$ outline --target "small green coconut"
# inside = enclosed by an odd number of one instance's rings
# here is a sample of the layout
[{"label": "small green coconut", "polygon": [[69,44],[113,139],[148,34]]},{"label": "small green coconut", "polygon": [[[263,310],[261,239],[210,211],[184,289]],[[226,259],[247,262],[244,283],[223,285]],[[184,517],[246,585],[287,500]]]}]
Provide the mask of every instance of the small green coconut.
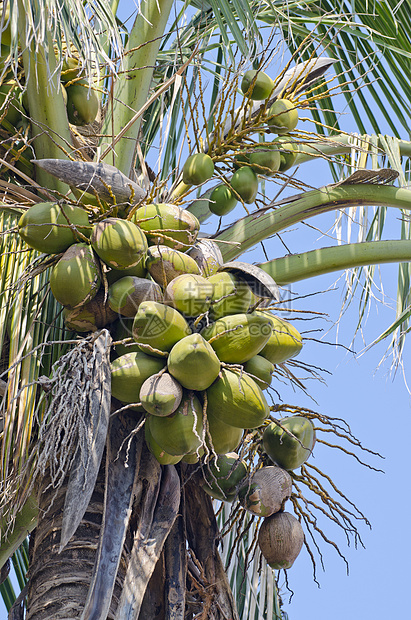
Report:
[{"label": "small green coconut", "polygon": [[[111,391],[113,397],[124,403],[140,403],[140,391],[142,386],[146,379],[159,372],[165,367],[165,360],[151,356],[140,351],[133,353],[128,353],[115,359],[111,364]],[[144,411],[141,406],[133,408],[139,411]]]},{"label": "small green coconut", "polygon": [[264,100],[268,98],[272,92],[274,87],[274,82],[267,74],[260,70],[248,70],[244,75],[241,84],[241,89],[243,93],[253,100]]},{"label": "small green coconut", "polygon": [[248,468],[245,462],[234,452],[230,453],[220,454],[215,458],[212,457],[208,462],[203,465],[202,470],[203,477],[202,486],[205,492],[215,499],[228,502],[232,502],[236,497],[239,486],[247,475]]},{"label": "small green coconut", "polygon": [[143,350],[152,355],[159,355],[155,350],[169,352],[176,343],[183,338],[192,332],[185,318],[175,309],[157,302],[146,301],[141,303],[135,316],[133,324],[133,336],[135,340]]},{"label": "small green coconut", "polygon": [[234,173],[230,182],[231,187],[234,191],[237,198],[239,196],[244,203],[249,204],[253,203],[257,197],[258,189],[258,177],[252,168],[248,166],[242,166]]},{"label": "small green coconut", "polygon": [[91,237],[91,243],[93,248],[104,263],[113,268],[119,270],[132,268],[145,260],[148,247],[147,239],[143,231],[137,226],[129,221],[118,218],[110,217],[94,225]]},{"label": "small green coconut", "polygon": [[217,377],[220,371],[220,362],[216,354],[210,344],[198,333],[194,333],[183,338],[176,343],[171,350],[167,360],[168,371],[186,389],[199,391],[207,389],[214,381]]},{"label": "small green coconut", "polygon": [[[83,208],[65,203],[41,202],[30,207],[21,217],[18,223],[18,230],[21,237],[29,246],[41,252],[49,254],[57,254],[65,251],[80,238],[76,238],[76,229],[85,236],[90,237],[91,227],[88,220],[88,214]],[[70,224],[74,226],[74,230],[70,229]]]},{"label": "small green coconut", "polygon": [[210,196],[209,208],[212,213],[219,216],[224,216],[231,212],[235,207],[238,201],[237,197],[231,188],[228,185],[222,184],[215,187]]},{"label": "small green coconut", "polygon": [[289,100],[280,98],[273,103],[268,112],[268,126],[271,131],[280,135],[286,134],[295,129],[298,123],[298,111],[294,103]]},{"label": "small green coconut", "polygon": [[174,455],[182,455],[191,454],[197,451],[202,445],[203,430],[203,417],[202,406],[200,402],[193,392],[189,392],[184,395],[181,404],[173,414],[167,417],[149,416],[146,422],[149,424],[149,429],[156,443],[169,454]]},{"label": "small green coconut", "polygon": [[99,290],[101,281],[100,276],[100,271],[91,246],[85,243],[78,243],[71,246],[66,250],[62,257],[52,271],[50,277],[50,287],[53,294],[57,301],[68,308],[77,308],[86,304],[94,298]]},{"label": "small green coconut", "polygon": [[91,123],[96,120],[99,110],[99,97],[96,90],[90,87],[88,81],[84,79],[80,79],[75,82],[66,86],[67,96],[67,114],[69,122],[77,126],[83,126]]},{"label": "small green coconut", "polygon": [[188,157],[183,167],[183,182],[188,185],[198,185],[205,182],[213,176],[214,172],[214,164],[212,158],[208,155],[204,153],[197,153]]},{"label": "small green coconut", "polygon": [[150,451],[160,464],[163,465],[176,464],[182,460],[182,455],[173,456],[166,453],[155,441],[150,431],[148,422],[144,425],[145,433],[145,440],[148,447]]},{"label": "small green coconut", "polygon": [[187,317],[197,317],[205,312],[209,309],[213,292],[213,284],[201,275],[189,274],[184,274],[175,278],[168,284],[164,294],[165,301]]},{"label": "small green coconut", "polygon": [[242,439],[244,430],[241,428],[232,426],[225,423],[213,415],[211,409],[207,409],[206,413],[207,417],[207,426],[206,443],[210,450],[211,451],[218,454],[223,454],[235,451],[238,447]]},{"label": "small green coconut", "polygon": [[144,301],[154,301],[161,302],[163,298],[161,287],[156,283],[147,279],[127,276],[118,280],[111,285],[108,290],[108,302],[111,309],[117,313],[130,318],[134,317],[140,304]]},{"label": "small green coconut", "polygon": [[313,450],[316,439],[316,434],[312,421],[302,416],[290,416],[280,420],[278,424],[274,422],[270,423],[265,429],[262,438],[264,449],[271,460],[287,470],[293,470],[298,468],[306,462]]},{"label": "small green coconut", "polygon": [[295,164],[299,150],[299,146],[296,141],[289,138],[279,136],[273,140],[273,148],[278,148],[280,155],[280,164],[279,169],[281,172],[285,172],[291,168]]},{"label": "small green coconut", "polygon": [[163,372],[158,375],[154,375],[148,378],[143,384],[140,391],[140,400],[145,410],[150,414],[162,417],[170,415],[177,409],[181,402],[183,394],[183,390],[181,384],[172,376],[168,372]]},{"label": "small green coconut", "polygon": [[302,348],[302,339],[301,335],[296,328],[287,321],[267,311],[259,311],[255,311],[268,319],[271,325],[271,334],[265,345],[260,351],[260,355],[268,360],[273,364],[279,364],[298,355]]},{"label": "small green coconut", "polygon": [[255,355],[249,360],[244,364],[244,371],[250,374],[262,390],[267,389],[271,385],[273,372],[275,367],[270,361],[260,355]]}]

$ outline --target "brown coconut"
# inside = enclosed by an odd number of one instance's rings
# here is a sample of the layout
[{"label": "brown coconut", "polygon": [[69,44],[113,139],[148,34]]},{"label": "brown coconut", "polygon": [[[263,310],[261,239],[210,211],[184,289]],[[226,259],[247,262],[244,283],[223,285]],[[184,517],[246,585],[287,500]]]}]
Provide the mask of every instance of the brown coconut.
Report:
[{"label": "brown coconut", "polygon": [[282,510],[287,499],[291,496],[292,488],[292,480],[288,472],[279,467],[273,466],[266,466],[256,471],[242,486],[239,491],[239,497],[241,505],[250,512],[259,516],[267,517]]},{"label": "brown coconut", "polygon": [[294,516],[287,512],[279,512],[265,519],[260,528],[258,538],[258,543],[262,553],[270,567],[277,570],[290,568],[299,554],[301,550],[304,540],[304,533],[301,524]]}]

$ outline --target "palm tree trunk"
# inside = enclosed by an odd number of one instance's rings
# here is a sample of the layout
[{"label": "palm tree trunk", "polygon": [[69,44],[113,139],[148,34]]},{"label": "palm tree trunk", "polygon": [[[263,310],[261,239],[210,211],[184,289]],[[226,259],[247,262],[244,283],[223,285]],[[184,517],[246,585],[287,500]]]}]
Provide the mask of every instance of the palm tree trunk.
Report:
[{"label": "palm tree trunk", "polygon": [[[97,483],[87,510],[75,534],[60,554],[59,552],[62,517],[66,488],[64,484],[57,492],[51,488],[47,488],[49,480],[43,481],[39,494],[40,510],[43,515],[31,540],[28,596],[26,620],[72,620],[81,616],[87,596],[93,569],[102,519],[104,496],[104,467],[101,467]],[[120,566],[115,589],[107,619],[113,620],[126,568],[124,554]]]}]

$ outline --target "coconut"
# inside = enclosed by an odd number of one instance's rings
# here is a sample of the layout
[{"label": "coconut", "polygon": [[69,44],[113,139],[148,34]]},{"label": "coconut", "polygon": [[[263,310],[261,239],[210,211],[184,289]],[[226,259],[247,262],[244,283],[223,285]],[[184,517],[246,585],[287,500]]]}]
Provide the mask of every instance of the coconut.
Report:
[{"label": "coconut", "polygon": [[67,328],[73,331],[81,333],[92,331],[93,332],[106,326],[114,322],[117,317],[117,313],[112,310],[105,301],[105,294],[104,290],[100,289],[94,298],[85,305],[74,309],[64,308],[63,313],[64,321]]},{"label": "coconut", "polygon": [[[264,431],[263,436],[263,442],[264,450],[273,462],[288,470],[293,470],[300,467],[309,457],[313,449],[316,440],[316,436],[313,424],[310,420],[302,416],[290,416],[280,420],[279,424],[273,422],[268,425]],[[293,435],[288,434],[287,431]]]},{"label": "coconut", "polygon": [[299,554],[304,542],[304,533],[301,524],[294,516],[287,512],[279,512],[263,520],[258,535],[258,543],[262,553],[270,567],[277,570],[290,568]]},{"label": "coconut", "polygon": [[241,91],[252,100],[264,100],[268,98],[272,92],[274,87],[274,82],[267,74],[260,70],[248,70],[244,75],[241,84]]},{"label": "coconut", "polygon": [[[133,353],[128,353],[117,358],[111,364],[111,386],[112,396],[124,403],[139,403],[140,393],[141,388],[146,379],[159,372],[165,367],[165,360],[146,355],[146,354],[140,351]],[[133,407],[139,411],[143,411],[143,407]]]},{"label": "coconut", "polygon": [[212,177],[214,172],[214,163],[210,156],[204,153],[197,153],[188,157],[183,167],[183,182],[188,185],[197,185],[206,181]]},{"label": "coconut", "polygon": [[127,317],[134,317],[140,304],[144,301],[162,301],[163,296],[161,288],[158,284],[147,279],[130,276],[118,280],[111,285],[108,290],[108,302],[113,311]]},{"label": "coconut", "polygon": [[196,317],[206,312],[209,308],[213,292],[213,284],[201,275],[189,274],[184,274],[173,279],[168,285],[164,294],[164,300],[180,312],[189,317]]},{"label": "coconut", "polygon": [[299,146],[298,143],[290,138],[283,137],[279,136],[273,140],[273,147],[278,149],[280,156],[280,165],[279,169],[281,172],[285,172],[295,164],[299,150]]},{"label": "coconut", "polygon": [[171,350],[167,362],[169,373],[185,388],[191,390],[205,390],[212,384],[219,374],[220,368],[220,362],[216,354],[210,344],[198,333],[194,333],[183,338],[176,343]]},{"label": "coconut", "polygon": [[185,455],[196,451],[202,446],[203,428],[203,418],[202,407],[200,402],[193,392],[189,392],[184,395],[182,401],[177,409],[172,415],[165,417],[161,417],[149,415],[146,422],[149,424],[149,429],[156,443],[169,454],[174,455]]},{"label": "coconut", "polygon": [[244,429],[250,429],[259,427],[269,415],[269,408],[265,398],[261,390],[255,381],[245,374],[226,369],[222,369],[218,378],[207,390],[207,412],[224,423],[232,426]]},{"label": "coconut", "polygon": [[[18,223],[18,228],[21,238],[31,247],[41,252],[52,254],[62,253],[77,241],[76,229],[84,235],[88,237],[91,231],[87,213],[83,208],[62,203],[44,202],[40,202],[30,207],[21,217]],[[74,225],[74,229],[69,228],[69,224]]]},{"label": "coconut", "polygon": [[167,454],[155,441],[151,434],[148,423],[145,423],[144,427],[145,431],[145,440],[149,450],[161,465],[175,464],[181,461],[183,455],[178,455],[176,456]]},{"label": "coconut", "polygon": [[196,239],[200,226],[198,219],[188,211],[173,204],[161,203],[156,204],[150,203],[138,208],[130,219],[139,226],[147,235],[151,243],[160,244],[184,251],[193,245]]},{"label": "coconut", "polygon": [[270,145],[262,145],[261,148],[255,150],[250,154],[249,159],[250,164],[255,173],[270,177],[274,175],[280,168],[281,160],[280,152]]},{"label": "coconut", "polygon": [[256,355],[253,357],[244,364],[244,371],[254,376],[252,377],[262,390],[267,389],[271,384],[272,379],[272,375],[274,371],[274,366],[271,362],[260,355]]},{"label": "coconut", "polygon": [[126,276],[131,276],[141,278],[145,278],[147,275],[147,271],[145,265],[145,261],[144,259],[136,265],[128,269],[116,270],[118,269],[111,269],[106,272],[107,281],[109,285]]},{"label": "coconut", "polygon": [[185,318],[176,310],[163,304],[157,302],[145,301],[140,304],[133,323],[133,336],[144,351],[153,355],[159,355],[152,349],[157,349],[168,353],[178,341],[191,333],[191,330]]},{"label": "coconut", "polygon": [[117,270],[128,269],[137,265],[145,260],[148,246],[145,234],[134,223],[118,218],[110,217],[94,225],[91,237],[91,243],[94,249],[104,263]]},{"label": "coconut", "polygon": [[268,319],[271,325],[271,334],[265,345],[260,351],[260,355],[268,360],[273,364],[281,363],[289,359],[294,357],[300,353],[302,346],[302,339],[301,335],[295,327],[283,319],[274,315],[267,311],[261,311],[257,310],[256,313],[261,315]]},{"label": "coconut", "polygon": [[270,321],[260,314],[254,313],[248,314],[243,313],[228,315],[216,321],[202,330],[201,334],[211,345],[217,354],[220,360],[227,363],[241,364],[247,361],[260,352],[270,337],[271,331]]},{"label": "coconut", "polygon": [[68,57],[63,59],[60,77],[61,82],[65,84],[65,83],[70,82],[76,79],[79,75],[81,70],[78,58],[72,57]]},{"label": "coconut", "polygon": [[96,120],[99,110],[99,97],[96,90],[90,87],[88,81],[84,79],[79,79],[74,84],[66,85],[67,97],[67,114],[69,122],[77,126],[83,126],[91,123]]},{"label": "coconut", "polygon": [[239,500],[242,506],[250,512],[259,516],[267,517],[283,509],[285,502],[291,496],[292,488],[292,480],[290,476],[284,469],[274,466],[267,466],[258,470],[243,484],[239,490]]},{"label": "coconut", "polygon": [[248,469],[246,463],[234,452],[230,453],[220,454],[203,465],[202,470],[203,477],[202,488],[212,497],[219,500],[230,502],[234,500],[237,494],[237,489],[246,476]]},{"label": "coconut", "polygon": [[158,283],[165,288],[173,279],[181,275],[190,273],[200,275],[200,268],[193,258],[186,254],[177,250],[171,249],[164,245],[154,246],[149,248],[145,264],[152,278]]},{"label": "coconut", "polygon": [[210,315],[213,321],[227,315],[245,313],[249,308],[251,301],[251,291],[246,282],[242,280],[233,274],[228,272],[220,272],[206,278],[213,284],[213,292],[211,300]]},{"label": "coconut", "polygon": [[286,134],[295,129],[298,123],[298,111],[294,103],[289,100],[280,98],[273,103],[268,112],[269,121],[266,123],[271,131],[280,135]]},{"label": "coconut", "polygon": [[92,300],[98,292],[101,282],[99,268],[92,249],[90,245],[83,243],[78,243],[71,246],[67,249],[57,264],[53,269],[50,276],[50,287],[53,294],[59,303],[70,308],[76,308],[85,304]]},{"label": "coconut", "polygon": [[221,216],[227,215],[229,213],[234,209],[238,201],[236,196],[231,188],[228,185],[222,184],[215,187],[210,196],[209,209],[212,213]]},{"label": "coconut", "polygon": [[177,409],[181,402],[183,394],[183,390],[181,384],[167,372],[158,375],[154,375],[148,378],[143,384],[140,391],[140,400],[144,408],[148,413],[162,417],[170,415]]},{"label": "coconut", "polygon": [[230,184],[237,198],[239,196],[244,203],[249,204],[253,203],[255,201],[258,191],[258,177],[252,168],[248,166],[242,166],[234,173],[231,179]]},{"label": "coconut", "polygon": [[211,451],[217,454],[224,454],[236,450],[240,444],[243,434],[243,429],[229,425],[212,415],[212,411],[207,408],[206,414],[207,420],[207,427],[208,431],[206,437],[206,441],[207,445]]},{"label": "coconut", "polygon": [[23,109],[19,99],[19,95],[21,90],[15,79],[4,79],[0,85],[0,114],[2,121],[6,120],[14,127],[18,123],[22,116]]},{"label": "coconut", "polygon": [[217,273],[220,266],[222,266],[224,261],[221,252],[217,243],[210,239],[203,238],[198,240],[192,248],[188,251],[188,255],[192,257],[198,265],[202,274],[207,277]]}]

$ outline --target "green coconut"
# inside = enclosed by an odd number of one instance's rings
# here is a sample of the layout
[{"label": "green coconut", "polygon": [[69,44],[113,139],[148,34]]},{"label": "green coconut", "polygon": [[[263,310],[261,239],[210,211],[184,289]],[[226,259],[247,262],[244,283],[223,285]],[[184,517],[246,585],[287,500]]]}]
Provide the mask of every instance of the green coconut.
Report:
[{"label": "green coconut", "polygon": [[252,377],[260,387],[262,390],[266,389],[271,385],[272,379],[272,375],[274,371],[274,365],[268,360],[260,355],[256,355],[253,357],[244,364],[244,371],[252,375]]},{"label": "green coconut", "polygon": [[118,218],[110,217],[94,225],[91,237],[91,243],[94,249],[103,262],[115,269],[119,270],[132,268],[145,260],[148,247],[146,236],[140,228],[131,222]]},{"label": "green coconut", "polygon": [[212,192],[210,196],[209,209],[213,214],[220,216],[226,215],[232,211],[235,207],[238,201],[237,197],[231,188],[228,185],[222,184],[215,187]]},{"label": "green coconut", "polygon": [[155,441],[151,434],[148,423],[144,424],[145,434],[145,440],[149,450],[161,465],[176,464],[182,460],[182,455],[173,456],[166,453]]},{"label": "green coconut", "polygon": [[96,120],[100,107],[98,92],[92,87],[90,88],[87,80],[80,79],[75,82],[66,86],[67,96],[67,114],[69,122],[77,126],[83,126],[91,123]]},{"label": "green coconut", "polygon": [[252,152],[249,157],[250,164],[255,173],[269,177],[273,176],[280,168],[281,162],[281,156],[278,150],[267,144],[260,147]]},{"label": "green coconut", "polygon": [[211,451],[218,454],[223,454],[234,451],[238,448],[243,436],[243,428],[232,426],[223,422],[212,414],[212,410],[207,407],[206,415],[207,417],[207,425],[208,431],[206,435],[206,443],[210,450]]},{"label": "green coconut", "polygon": [[30,207],[20,218],[18,224],[18,231],[22,239],[31,247],[41,252],[49,254],[57,254],[63,252],[79,239],[74,230],[69,228],[69,224],[73,224],[79,232],[88,237],[91,232],[91,227],[88,220],[88,214],[83,208],[64,203],[40,202]]},{"label": "green coconut", "polygon": [[258,178],[253,169],[249,166],[241,166],[233,175],[230,182],[231,187],[234,191],[234,194],[241,199],[244,203],[249,204],[253,203],[257,197],[258,189]]},{"label": "green coconut", "polygon": [[210,305],[213,292],[213,284],[201,275],[189,274],[184,274],[175,278],[168,284],[164,294],[164,301],[169,304],[186,316],[191,317],[196,317],[208,311]]},{"label": "green coconut", "polygon": [[156,245],[160,244],[184,251],[193,245],[196,240],[200,226],[198,219],[188,211],[173,204],[163,203],[154,204],[154,202],[140,207],[136,210],[131,219],[135,223],[146,233],[151,243]]},{"label": "green coconut", "polygon": [[99,290],[101,281],[99,268],[92,249],[90,245],[83,243],[78,243],[71,246],[66,250],[62,257],[53,269],[50,276],[50,288],[56,300],[64,306],[71,308],[75,308],[85,305],[93,299]]},{"label": "green coconut", "polygon": [[193,392],[189,392],[184,395],[182,401],[177,409],[172,415],[165,417],[161,417],[149,415],[146,422],[149,424],[149,429],[156,443],[169,454],[174,455],[182,455],[191,454],[196,451],[202,446],[203,429],[203,419],[202,406],[200,402]]},{"label": "green coconut", "polygon": [[280,165],[279,169],[281,172],[285,172],[289,169],[295,164],[299,150],[299,146],[297,142],[289,138],[278,136],[273,142],[273,148],[279,149],[280,157]]},{"label": "green coconut", "polygon": [[163,297],[161,287],[156,283],[144,278],[139,278],[131,276],[125,276],[125,277],[113,283],[108,290],[108,302],[110,307],[114,311],[126,317],[134,317],[140,304],[144,301],[154,301],[161,302]]},{"label": "green coconut", "polygon": [[154,375],[148,378],[143,384],[140,391],[140,400],[145,410],[150,414],[163,417],[171,414],[177,409],[181,402],[183,394],[183,390],[181,384],[172,376],[168,372],[163,372],[158,375]]},{"label": "green coconut", "polygon": [[213,321],[227,315],[245,313],[250,306],[251,300],[251,290],[245,281],[242,280],[232,273],[226,271],[217,273],[207,278],[213,285],[213,292],[211,301],[210,314]]},{"label": "green coconut", "polygon": [[61,72],[60,77],[61,82],[65,84],[74,80],[79,76],[81,70],[78,59],[73,57],[68,57],[63,59]]},{"label": "green coconut", "polygon": [[268,112],[269,121],[266,123],[271,131],[280,135],[286,134],[295,129],[298,123],[298,111],[294,103],[289,100],[280,98],[273,103]]},{"label": "green coconut", "polygon": [[152,355],[158,355],[155,350],[166,352],[171,351],[172,347],[180,340],[192,332],[185,318],[175,309],[157,302],[146,301],[141,303],[135,316],[133,324],[133,337],[143,350]]},{"label": "green coconut", "polygon": [[295,327],[283,319],[274,315],[267,311],[257,311],[256,312],[267,318],[271,324],[271,334],[264,347],[260,350],[260,355],[268,360],[273,364],[281,363],[298,355],[302,348],[302,339],[301,335]]},{"label": "green coconut", "polygon": [[200,238],[188,252],[188,255],[192,257],[200,268],[201,274],[207,277],[217,273],[218,269],[223,265],[224,261],[221,252],[217,243],[210,239]]},{"label": "green coconut", "polygon": [[15,79],[4,79],[0,85],[0,114],[3,123],[4,119],[14,126],[18,123],[22,116],[23,109],[19,97],[21,90]]},{"label": "green coconut", "polygon": [[269,320],[260,314],[254,312],[249,314],[244,313],[228,315],[218,320],[206,327],[201,331],[201,335],[210,343],[220,360],[227,363],[241,364],[247,361],[259,353],[263,348],[269,339],[271,332],[271,325]]},{"label": "green coconut", "polygon": [[[140,352],[128,353],[117,358],[111,363],[111,391],[113,397],[124,403],[140,403],[140,391],[143,384],[149,377],[160,372],[165,366],[165,360],[151,356],[139,351]],[[139,411],[145,410],[140,406],[136,406],[132,408]]]},{"label": "green coconut", "polygon": [[210,344],[198,333],[193,333],[180,340],[174,345],[169,354],[167,361],[168,371],[186,389],[199,391],[207,389],[218,376],[220,369],[220,362],[216,354]]},{"label": "green coconut", "polygon": [[245,481],[239,490],[238,494],[240,503],[246,510],[261,517],[267,517],[283,509],[285,502],[290,498],[292,491],[292,480],[289,474],[282,467],[268,466],[257,470],[249,480]]},{"label": "green coconut", "polygon": [[258,543],[262,554],[271,568],[276,570],[292,568],[291,567],[298,556],[304,543],[304,533],[301,524],[294,516],[287,512],[279,512],[263,520],[259,530],[258,539]]},{"label": "green coconut", "polygon": [[264,100],[268,98],[272,92],[274,87],[274,82],[267,74],[260,70],[248,70],[244,75],[241,84],[241,91],[252,100]]},{"label": "green coconut", "polygon": [[265,451],[272,461],[276,463],[285,469],[290,470],[296,469],[306,462],[312,451],[316,440],[316,436],[313,424],[310,420],[302,416],[290,416],[280,420],[278,424],[272,421],[265,429],[263,435],[263,445]]},{"label": "green coconut", "polygon": [[112,349],[117,357],[129,353],[141,351],[141,348],[135,343],[132,332],[134,318],[120,317],[113,325],[111,330],[113,342],[127,340],[129,341],[123,344],[118,344],[112,347]]},{"label": "green coconut", "polygon": [[269,415],[269,407],[262,391],[255,381],[245,374],[225,368],[221,370],[220,375],[214,383],[207,389],[207,412],[224,423],[232,426],[244,429],[251,429],[259,427]]},{"label": "green coconut", "polygon": [[200,268],[194,259],[189,255],[177,250],[168,247],[164,245],[150,247],[146,259],[146,267],[152,278],[158,283],[165,288],[173,279],[181,275],[189,273],[200,275]]},{"label": "green coconut", "polygon": [[9,1],[4,9],[4,2],[0,2],[0,19],[4,13],[3,29],[1,32],[1,44],[5,46],[11,46],[11,32],[10,9],[10,5]]},{"label": "green coconut", "polygon": [[78,333],[91,332],[101,329],[114,322],[117,317],[117,313],[112,310],[105,299],[105,291],[100,289],[94,298],[89,302],[83,306],[74,309],[64,308],[63,313],[64,321],[67,328]]},{"label": "green coconut", "polygon": [[188,185],[197,185],[206,181],[212,177],[214,172],[214,163],[210,156],[204,153],[197,153],[188,157],[183,167],[183,182]]},{"label": "green coconut", "polygon": [[203,477],[202,486],[205,492],[215,499],[223,501],[232,502],[236,497],[238,487],[247,475],[248,468],[244,460],[240,459],[239,455],[234,452],[225,454],[218,454],[216,458],[211,458],[208,462],[203,465],[202,470]]}]

